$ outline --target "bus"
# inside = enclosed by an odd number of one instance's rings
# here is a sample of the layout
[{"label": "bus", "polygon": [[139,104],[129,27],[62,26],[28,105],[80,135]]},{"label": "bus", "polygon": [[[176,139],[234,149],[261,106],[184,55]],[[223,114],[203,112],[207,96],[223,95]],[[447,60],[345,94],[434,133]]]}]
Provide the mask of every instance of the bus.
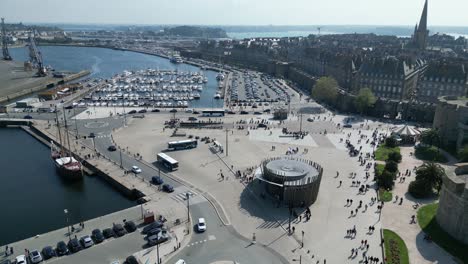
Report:
[{"label": "bus", "polygon": [[178,167],[178,161],[176,160],[164,153],[158,153],[157,156],[157,161],[166,168],[171,171],[173,171],[177,169]]},{"label": "bus", "polygon": [[199,142],[195,139],[187,139],[189,140],[174,141],[168,142],[168,150],[174,150],[185,149],[196,148],[198,143]]}]

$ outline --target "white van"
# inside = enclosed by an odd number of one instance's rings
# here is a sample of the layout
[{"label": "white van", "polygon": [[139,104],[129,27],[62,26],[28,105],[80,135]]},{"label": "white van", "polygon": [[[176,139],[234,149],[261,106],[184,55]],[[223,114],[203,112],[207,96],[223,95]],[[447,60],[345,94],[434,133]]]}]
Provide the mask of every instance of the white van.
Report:
[{"label": "white van", "polygon": [[186,264],[186,262],[184,260],[180,259],[174,264]]}]

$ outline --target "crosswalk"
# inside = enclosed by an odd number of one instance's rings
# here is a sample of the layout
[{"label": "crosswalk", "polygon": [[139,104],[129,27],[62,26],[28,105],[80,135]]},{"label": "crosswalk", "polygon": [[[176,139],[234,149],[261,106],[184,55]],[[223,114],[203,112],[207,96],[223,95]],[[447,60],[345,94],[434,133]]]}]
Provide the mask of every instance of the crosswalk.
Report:
[{"label": "crosswalk", "polygon": [[207,242],[210,241],[216,240],[216,237],[213,235],[209,235],[207,239],[202,240],[194,242],[191,243],[186,246],[189,247],[198,245],[202,245],[202,244]]},{"label": "crosswalk", "polygon": [[184,186],[180,186],[174,189],[174,193],[171,195],[171,199],[176,200],[174,201],[186,204],[187,202],[187,195],[188,193],[189,201],[191,205],[200,203],[208,201],[203,197],[203,196],[191,190]]}]

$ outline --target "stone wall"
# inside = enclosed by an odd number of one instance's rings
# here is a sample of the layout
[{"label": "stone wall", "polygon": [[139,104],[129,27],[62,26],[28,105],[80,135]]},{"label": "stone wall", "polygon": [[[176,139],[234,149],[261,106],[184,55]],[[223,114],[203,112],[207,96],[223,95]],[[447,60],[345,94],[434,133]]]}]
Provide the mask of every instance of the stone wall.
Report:
[{"label": "stone wall", "polygon": [[468,245],[468,187],[466,181],[468,175],[456,175],[456,173],[468,173],[468,164],[463,164],[458,166],[454,173],[448,173],[448,176],[444,177],[443,184],[440,195],[439,206],[436,217],[438,224],[449,234],[456,239]]}]

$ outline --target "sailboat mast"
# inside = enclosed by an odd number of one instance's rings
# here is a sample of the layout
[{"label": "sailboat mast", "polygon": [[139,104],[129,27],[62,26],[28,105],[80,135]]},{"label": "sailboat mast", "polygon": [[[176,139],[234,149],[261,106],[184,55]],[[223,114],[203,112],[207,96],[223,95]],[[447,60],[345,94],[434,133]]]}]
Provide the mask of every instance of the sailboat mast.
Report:
[{"label": "sailboat mast", "polygon": [[[68,125],[67,127],[66,113],[65,109],[63,109],[64,121],[64,125],[65,129],[66,137],[68,148],[69,155],[70,159],[72,157],[71,152],[70,142],[69,138]],[[70,161],[71,163],[71,160]]]},{"label": "sailboat mast", "polygon": [[60,155],[64,154],[63,153],[63,149],[62,138],[61,133],[59,120],[57,108],[55,106],[56,122],[58,132],[60,148]]}]

